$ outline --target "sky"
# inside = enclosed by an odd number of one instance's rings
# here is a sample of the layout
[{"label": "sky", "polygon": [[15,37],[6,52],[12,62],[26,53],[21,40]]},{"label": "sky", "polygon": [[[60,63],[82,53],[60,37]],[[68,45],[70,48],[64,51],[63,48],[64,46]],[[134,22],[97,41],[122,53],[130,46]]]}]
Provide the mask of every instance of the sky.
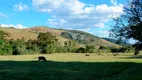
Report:
[{"label": "sky", "polygon": [[126,0],[1,0],[0,3],[0,23],[2,27],[13,27],[21,29],[21,28],[25,28],[37,26],[47,26],[51,28],[66,29],[77,30],[81,30],[95,35],[101,37],[109,37],[109,30],[111,29],[110,25],[112,24],[112,18],[116,18],[117,17],[123,13],[123,7],[126,2]]}]

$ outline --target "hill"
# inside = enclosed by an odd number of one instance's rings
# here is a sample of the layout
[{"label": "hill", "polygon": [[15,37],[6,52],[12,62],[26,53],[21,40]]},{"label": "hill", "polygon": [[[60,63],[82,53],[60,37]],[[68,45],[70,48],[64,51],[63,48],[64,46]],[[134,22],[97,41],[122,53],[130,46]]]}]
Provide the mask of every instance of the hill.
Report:
[{"label": "hill", "polygon": [[47,32],[51,32],[52,33],[57,37],[59,41],[63,41],[63,42],[65,41],[74,40],[78,43],[82,45],[87,45],[102,46],[100,45],[105,46],[117,46],[117,47],[120,45],[117,45],[108,41],[103,39],[96,36],[82,31],[74,30],[67,30],[61,29],[63,30],[57,29],[55,29],[43,26],[37,26],[35,27],[23,29],[7,28],[0,28],[0,30],[2,30],[6,32],[11,34],[11,36],[7,38],[10,39],[19,39],[24,38],[26,40],[32,39],[36,39],[38,35],[38,33],[44,32],[43,33]]},{"label": "hill", "polygon": [[79,43],[89,45],[101,46],[99,45],[104,46],[119,46],[115,44],[105,40],[94,35],[90,34],[86,32],[75,30],[66,30],[60,34],[62,35],[60,36],[66,37],[64,38],[72,39],[78,42]]},{"label": "hill", "polygon": [[32,39],[37,39],[35,38],[39,35],[38,34],[31,32],[30,32],[26,30],[13,28],[1,28],[0,26],[0,30],[2,30],[3,31],[11,34],[10,37],[6,37],[9,39],[14,39],[14,40],[18,39],[25,38],[25,40]]}]

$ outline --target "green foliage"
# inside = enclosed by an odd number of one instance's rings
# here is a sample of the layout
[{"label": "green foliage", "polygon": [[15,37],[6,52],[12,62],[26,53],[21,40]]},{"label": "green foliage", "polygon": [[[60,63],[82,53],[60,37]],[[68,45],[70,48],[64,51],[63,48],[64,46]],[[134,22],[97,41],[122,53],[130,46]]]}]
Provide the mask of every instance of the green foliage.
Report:
[{"label": "green foliage", "polygon": [[7,42],[9,41],[4,40],[0,40],[0,54],[3,55],[11,55],[11,54],[13,50],[12,51],[12,46]]},{"label": "green foliage", "polygon": [[[58,45],[57,46],[57,41],[58,41],[54,35],[50,33],[39,33],[39,37],[38,35],[37,40],[29,40],[27,41],[23,38],[15,40],[14,39],[8,40],[3,39],[3,41],[1,38],[0,43],[0,54],[3,55],[12,55],[10,54],[16,55],[31,54],[40,53],[44,54],[59,53],[76,53],[74,52],[81,53],[95,53],[97,51],[103,51],[101,52],[106,51],[104,52],[109,51],[109,48],[108,47],[100,46],[99,50],[95,49],[95,46],[92,46],[88,45],[84,47],[81,47],[77,46],[77,44],[75,40],[72,40],[66,41],[64,46]],[[81,34],[82,35],[86,34],[81,32],[80,32],[78,33],[77,34],[77,35]],[[81,39],[81,36],[77,36],[76,40],[77,39]],[[121,50],[123,50],[122,48]],[[74,35],[75,37],[75,34]],[[83,38],[82,39],[83,41]]]},{"label": "green foliage", "polygon": [[48,33],[39,33],[38,38],[37,36],[37,41],[43,45],[48,44],[54,44],[57,40],[56,35],[55,37],[52,33],[46,32]]},{"label": "green foliage", "polygon": [[128,5],[132,5],[135,7],[129,6],[125,6],[124,10],[125,14],[123,14],[119,17],[115,19],[114,20],[115,25],[114,23],[113,27],[111,31],[114,33],[111,34],[112,36],[113,37],[121,39],[126,39],[124,38],[128,39],[132,38],[139,41],[140,42],[142,42],[142,33],[141,35],[142,29],[141,30],[142,22],[142,5],[141,7],[142,3],[140,2],[134,1],[133,3],[129,2],[131,3],[128,3]]},{"label": "green foliage", "polygon": [[75,46],[64,46],[66,47],[63,47],[67,49],[67,53],[68,52],[74,53],[76,50]]},{"label": "green foliage", "polygon": [[[142,23],[140,24],[130,26],[130,29],[127,33],[127,34],[129,38],[133,38],[139,41],[140,42],[142,42],[142,30],[141,26],[142,28]],[[141,6],[141,8],[142,8],[142,7]],[[141,16],[141,18],[142,18],[142,17]],[[142,21],[142,20],[141,19],[141,21]]]},{"label": "green foliage", "polygon": [[11,43],[13,50],[12,54],[15,55],[27,54],[26,53],[27,51],[25,41],[24,39],[18,39],[15,41],[11,41]]},{"label": "green foliage", "polygon": [[118,48],[112,47],[110,48],[111,52],[115,52],[126,53],[134,52],[134,47],[130,46],[126,46]]},{"label": "green foliage", "polygon": [[26,53],[25,50],[25,48],[23,47],[15,47],[12,53],[14,55],[21,55]]},{"label": "green foliage", "polygon": [[86,49],[82,47],[81,47],[75,51],[78,53],[85,53],[86,51]]},{"label": "green foliage", "polygon": [[28,42],[26,42],[26,48],[28,51],[28,53],[32,54],[36,53],[40,53],[40,49],[38,45],[37,46],[37,41],[35,40],[28,40]]},{"label": "green foliage", "polygon": [[0,48],[3,48],[5,44],[4,40],[0,39]]},{"label": "green foliage", "polygon": [[100,46],[99,49],[106,49],[106,47],[104,46]]},{"label": "green foliage", "polygon": [[45,54],[49,54],[57,52],[62,53],[75,52],[76,48],[75,50],[76,42],[73,40],[67,41],[66,43],[67,45],[65,46],[57,45],[57,41],[56,36],[52,35],[54,34],[48,33],[39,33],[39,37],[38,35],[37,40],[31,40],[25,41],[25,39],[23,38],[15,40],[13,39],[10,40],[0,39],[0,54],[3,55],[9,55],[7,54],[11,55],[9,54],[18,55],[29,54],[40,53]]},{"label": "green foliage", "polygon": [[110,47],[106,46],[100,46],[98,50],[100,54],[101,53],[106,53],[110,52]]},{"label": "green foliage", "polygon": [[45,53],[49,54],[54,53],[56,49],[54,46],[56,45],[57,41],[56,35],[55,37],[52,33],[46,32],[48,33],[39,33],[38,37],[37,38],[37,43],[40,48],[42,53],[47,54]]},{"label": "green foliage", "polygon": [[[128,5],[124,6],[124,10],[123,10],[125,14],[123,14],[119,17],[115,19],[114,20],[114,24],[112,29],[111,30],[111,34],[110,34],[111,36],[121,40],[122,38],[122,40],[125,39],[132,39],[130,38],[137,40],[138,42],[137,41],[137,46],[140,44],[142,44],[142,35],[141,31],[142,33],[142,27],[141,29],[142,23],[142,2],[138,0],[133,0],[133,1],[128,3]],[[142,49],[140,46],[139,49],[134,50],[137,52],[138,52]]]},{"label": "green foliage", "polygon": [[86,46],[86,53],[94,53],[95,51],[95,46]]},{"label": "green foliage", "polygon": [[68,53],[68,51],[66,47],[64,46],[56,46],[56,53]]},{"label": "green foliage", "polygon": [[54,46],[47,46],[49,47],[44,47],[44,49],[42,51],[43,54],[48,54],[55,53],[56,49]]}]

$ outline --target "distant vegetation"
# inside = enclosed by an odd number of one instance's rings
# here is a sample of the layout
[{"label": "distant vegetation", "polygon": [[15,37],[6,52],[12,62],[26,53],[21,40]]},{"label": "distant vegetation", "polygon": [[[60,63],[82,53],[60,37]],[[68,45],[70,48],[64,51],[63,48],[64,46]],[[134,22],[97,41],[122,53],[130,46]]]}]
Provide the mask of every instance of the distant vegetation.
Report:
[{"label": "distant vegetation", "polygon": [[[15,39],[9,39],[5,38],[10,36],[10,34],[0,30],[0,54],[3,55],[16,55],[31,54],[35,54],[39,53],[44,54],[61,53],[95,53],[99,54],[105,52],[123,52],[123,53],[127,52],[131,52],[133,51],[133,47],[118,47],[108,46],[88,45],[87,42],[89,42],[87,38],[92,35],[86,33],[75,31],[70,31],[69,33],[63,32],[61,35],[67,38],[70,38],[70,40],[62,42],[60,42],[56,35],[49,32],[43,33],[39,33],[37,37],[37,39],[33,39],[25,40],[24,36],[23,38],[14,40]],[[87,45],[81,45],[77,43],[85,44]],[[96,39],[99,39],[97,36]],[[94,39],[93,36],[92,39]]]}]

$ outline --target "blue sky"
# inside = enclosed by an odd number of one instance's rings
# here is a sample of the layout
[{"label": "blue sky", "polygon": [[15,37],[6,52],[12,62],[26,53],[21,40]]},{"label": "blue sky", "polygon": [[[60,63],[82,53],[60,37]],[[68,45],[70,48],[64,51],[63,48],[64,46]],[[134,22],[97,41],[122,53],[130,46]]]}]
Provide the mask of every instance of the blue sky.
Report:
[{"label": "blue sky", "polygon": [[73,29],[85,31],[93,34],[100,37],[108,37],[109,33],[108,30],[110,30],[110,25],[112,16],[113,17],[118,17],[123,11],[123,6],[126,1],[124,0],[1,0],[0,5],[0,23],[2,27],[10,27],[12,26],[16,28],[22,28],[38,26],[47,26],[53,28]]}]

